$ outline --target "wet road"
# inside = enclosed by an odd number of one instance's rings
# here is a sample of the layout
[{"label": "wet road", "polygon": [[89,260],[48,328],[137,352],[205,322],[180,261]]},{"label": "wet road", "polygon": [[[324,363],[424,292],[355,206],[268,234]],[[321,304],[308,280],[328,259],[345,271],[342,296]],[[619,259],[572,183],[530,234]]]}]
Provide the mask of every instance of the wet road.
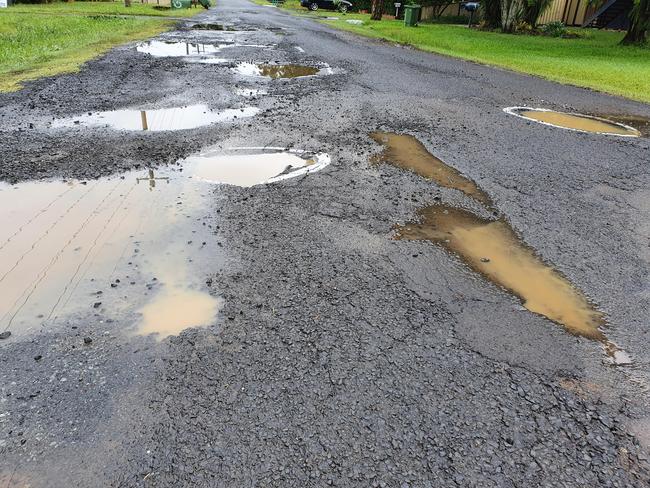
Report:
[{"label": "wet road", "polygon": [[[650,212],[650,140],[566,131],[503,113],[506,107],[529,106],[592,114],[650,117],[650,106],[349,35],[314,22],[242,0],[225,0],[198,20],[233,26],[234,30],[193,30],[188,22],[157,40],[181,42],[123,46],[86,65],[80,73],[34,82],[18,93],[0,95],[0,179],[11,183],[51,178],[61,187],[47,187],[55,199],[71,184],[70,196],[94,183],[125,196],[136,177],[150,181],[146,168],[158,168],[170,181],[131,195],[137,212],[124,214],[134,227],[111,233],[119,252],[100,252],[114,260],[80,275],[76,305],[51,324],[36,315],[21,328],[0,323],[12,335],[0,343],[0,486],[415,486],[648,486],[650,427],[648,413]],[[575,286],[604,319],[601,332],[632,360],[616,367],[600,340],[569,333],[562,325],[530,311],[518,296],[484,279],[488,256],[466,266],[456,245],[394,239],[396,225],[408,225],[429,206],[464,210],[478,222],[499,218],[542,262]],[[204,185],[185,178],[192,160],[230,148],[293,148],[311,154],[327,154],[332,163],[309,172],[313,160],[304,158],[288,169],[305,168],[299,175],[256,186]],[[378,131],[413,135],[448,167],[445,179],[462,177],[469,182],[460,188],[372,158],[383,149],[370,135]],[[207,307],[203,326],[166,337],[138,333],[147,314],[186,317]],[[169,307],[147,307],[147,296],[162,297],[178,283],[192,283],[189,292],[213,297],[206,307],[183,295]],[[8,192],[29,192],[25,183],[0,188],[6,229],[21,212]],[[210,125],[184,118],[178,107],[196,107]],[[119,203],[80,219],[123,214]],[[224,170],[209,181],[243,182]],[[124,126],[122,117],[97,113],[126,110],[133,119]],[[145,110],[152,130],[142,131]],[[76,247],[83,258],[88,240]]]}]

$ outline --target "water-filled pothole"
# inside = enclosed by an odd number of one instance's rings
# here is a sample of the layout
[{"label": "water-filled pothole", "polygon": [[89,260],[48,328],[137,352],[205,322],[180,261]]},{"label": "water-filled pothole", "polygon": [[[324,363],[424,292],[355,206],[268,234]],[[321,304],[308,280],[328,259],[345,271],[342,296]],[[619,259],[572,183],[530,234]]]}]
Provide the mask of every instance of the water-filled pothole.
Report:
[{"label": "water-filled pothole", "polygon": [[[97,320],[129,322],[141,311],[142,316],[134,325],[139,332],[157,332],[162,337],[179,332],[187,327],[208,325],[214,321],[220,301],[208,293],[201,272],[208,263],[218,268],[221,254],[205,216],[210,189],[168,168],[155,171],[136,171],[94,181],[60,181],[23,183],[15,186],[0,184],[0,331],[25,332],[54,327],[76,314],[97,314]],[[168,317],[171,302],[176,310],[174,320],[163,319],[152,310],[164,310]],[[179,304],[178,296],[187,298]]]},{"label": "water-filled pothole", "polygon": [[247,76],[265,77],[273,79],[286,78],[296,78],[303,77],[326,74],[330,71],[328,67],[320,68],[310,66],[291,64],[280,65],[270,64],[257,64],[244,62],[237,65],[235,69],[238,73]]},{"label": "water-filled pothole", "polygon": [[147,110],[134,110],[130,109],[90,113],[71,118],[59,119],[52,122],[53,128],[82,126],[93,127],[107,127],[117,130],[140,131],[166,131],[192,129],[217,123],[230,122],[237,119],[251,117],[258,113],[260,109],[253,107],[247,107],[239,109],[226,109],[220,112],[211,111],[206,105],[190,105],[192,106]]},{"label": "water-filled pothole", "polygon": [[523,107],[509,107],[503,110],[509,114],[550,126],[583,132],[597,133],[603,135],[612,135],[628,137],[638,137],[642,134],[636,129],[628,125],[597,117],[587,115],[561,112],[546,109]]},{"label": "water-filled pothole", "polygon": [[418,210],[419,222],[397,227],[397,238],[408,240],[428,240],[436,243],[458,255],[466,264],[489,280],[519,297],[526,308],[566,327],[571,333],[602,341],[605,335],[598,329],[605,323],[602,314],[592,308],[588,300],[561,275],[543,262],[538,256],[517,237],[509,225],[501,220],[493,221],[480,218],[468,211],[443,205],[437,205]]},{"label": "water-filled pothole", "polygon": [[[563,276],[547,264],[519,238],[505,219],[487,220],[469,211],[445,205],[434,205],[418,211],[418,221],[395,227],[396,238],[402,240],[425,240],[436,243],[460,257],[462,261],[489,281],[508,291],[522,300],[525,308],[563,326],[567,331],[602,343],[607,353],[615,364],[628,364],[630,360],[627,354],[606,338],[600,327],[606,324],[603,314],[594,308],[586,297]],[[388,133],[374,133],[370,136],[385,147],[385,151],[373,159],[380,162],[386,162],[404,169],[410,170],[443,186],[460,190],[496,214],[491,204],[491,199],[472,181],[430,154],[422,144],[414,137]]]},{"label": "water-filled pothole", "polygon": [[397,167],[411,171],[423,177],[434,181],[441,186],[458,190],[491,208],[492,203],[488,195],[484,192],[471,180],[465,177],[457,170],[431,154],[418,139],[412,136],[387,132],[373,132],[370,137],[384,147],[383,151],[372,158],[372,162],[390,164]]},{"label": "water-filled pothole", "polygon": [[[214,63],[210,60],[213,55],[220,53],[225,49],[240,48],[245,48],[268,49],[274,47],[273,45],[261,44],[251,44],[235,42],[224,42],[212,44],[183,41],[168,40],[168,41],[152,40],[139,44],[136,48],[137,51],[156,57],[181,57],[193,62]],[[222,60],[221,63],[227,60]]]},{"label": "water-filled pothole", "polygon": [[311,153],[295,150],[284,150],[280,148],[259,148],[236,148],[225,152],[221,150],[209,151],[187,158],[184,162],[188,167],[187,172],[195,178],[212,183],[220,183],[248,187],[264,183],[271,183],[319,171],[330,163],[329,155],[322,153]]},{"label": "water-filled pothole", "polygon": [[97,320],[129,322],[138,317],[134,327],[141,334],[157,333],[161,338],[188,328],[213,324],[222,301],[208,292],[204,274],[206,269],[218,270],[225,257],[208,211],[213,198],[214,181],[247,186],[257,183],[272,183],[322,169],[329,163],[328,155],[276,148],[238,148],[219,153],[215,151],[181,162],[183,166],[136,171],[92,181],[65,181],[31,182],[12,185],[0,183],[0,332],[20,333],[53,327],[78,315],[96,314]]},{"label": "water-filled pothole", "polygon": [[[197,30],[202,30],[225,31],[236,31],[241,30],[236,27],[232,25],[227,25],[215,23],[198,23],[192,25],[190,29]],[[250,30],[249,28],[245,30]]]},{"label": "water-filled pothole", "polygon": [[166,41],[152,40],[140,44],[136,47],[136,51],[148,54],[155,57],[172,57],[195,56],[203,56],[220,52],[221,48],[218,45],[192,42],[178,41]]}]

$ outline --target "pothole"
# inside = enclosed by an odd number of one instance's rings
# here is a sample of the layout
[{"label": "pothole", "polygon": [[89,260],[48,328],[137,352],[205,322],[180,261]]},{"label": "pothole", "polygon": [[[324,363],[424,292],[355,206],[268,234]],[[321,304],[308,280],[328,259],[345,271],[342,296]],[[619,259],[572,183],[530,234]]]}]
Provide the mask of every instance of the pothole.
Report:
[{"label": "pothole", "polygon": [[206,268],[217,271],[225,259],[222,244],[215,235],[213,219],[208,216],[215,182],[249,186],[260,183],[274,183],[322,169],[330,162],[328,155],[280,148],[237,148],[221,152],[214,151],[182,161],[182,165],[126,173],[93,181],[65,181],[29,182],[16,185],[0,184],[0,335],[4,342],[19,334],[52,328],[91,315],[107,324],[118,321],[131,327],[138,334],[157,334],[159,338],[176,334],[189,327],[207,326],[215,323],[221,300],[211,294],[204,281]]},{"label": "pothole", "polygon": [[195,56],[203,56],[220,52],[221,48],[217,45],[201,43],[196,43],[181,41],[168,41],[152,40],[140,44],[136,47],[136,51],[156,57],[172,57]]},{"label": "pothole", "polygon": [[[613,363],[621,365],[631,363],[630,359],[624,351],[607,339],[601,328],[606,322],[603,314],[592,305],[582,292],[576,288],[562,275],[544,262],[535,252],[520,239],[505,219],[493,220],[484,219],[469,211],[445,205],[433,205],[417,211],[418,220],[395,228],[397,240],[424,240],[436,243],[456,255],[473,270],[489,281],[506,290],[520,299],[527,310],[545,317],[562,326],[570,333],[600,342]],[[430,154],[418,140],[411,136],[376,132],[370,136],[385,147],[385,151],[375,158],[376,162],[386,162],[414,172],[442,186],[459,190],[496,214],[492,207],[491,200],[475,183]]]},{"label": "pothole", "polygon": [[226,109],[220,112],[211,111],[206,105],[190,105],[192,106],[147,110],[136,110],[130,109],[90,113],[84,114],[77,117],[58,119],[52,122],[52,128],[73,127],[83,126],[88,127],[107,127],[115,130],[138,131],[147,131],[154,132],[192,129],[217,123],[231,122],[237,119],[252,117],[258,113],[259,109],[255,107],[247,107],[239,109]]},{"label": "pothole", "polygon": [[605,338],[599,328],[605,323],[602,314],[592,308],[587,299],[562,276],[544,263],[534,252],[520,241],[508,224],[501,220],[493,221],[482,219],[468,211],[443,205],[437,205],[418,210],[419,223],[411,223],[397,227],[397,238],[408,240],[427,240],[438,244],[459,256],[466,264],[489,280],[519,297],[527,309],[563,325],[572,333],[601,341]]},{"label": "pothole", "polygon": [[[169,167],[156,171],[133,171],[114,177],[91,181],[67,181],[33,182],[11,186],[0,183],[0,331],[23,332],[55,327],[77,313],[96,315],[96,320],[133,322],[133,317],[140,317],[132,325],[136,331],[164,336],[177,333],[187,327],[208,325],[214,321],[219,300],[209,294],[202,279],[202,270],[208,263],[217,268],[222,257],[211,231],[205,209],[208,204],[202,194],[212,193],[193,180],[181,177]],[[154,309],[164,310],[167,317],[156,314]],[[173,321],[170,309],[172,303],[176,309]],[[189,298],[185,303],[179,303],[178,296]]]},{"label": "pothole", "polygon": [[[241,30],[234,26],[215,23],[198,23],[192,25],[190,29],[197,30],[202,30],[223,31],[237,31]],[[250,29],[244,29],[247,30],[252,30]]]},{"label": "pothole", "polygon": [[184,41],[168,41],[152,40],[140,44],[136,47],[136,51],[156,57],[179,57],[188,58],[189,61],[197,61],[193,58],[203,59],[201,62],[207,63],[210,56],[220,53],[225,49],[240,48],[245,48],[268,49],[274,47],[273,45],[261,44],[250,44],[234,42],[225,42],[214,44],[200,43]]},{"label": "pothole", "polygon": [[246,76],[264,77],[273,79],[286,78],[295,78],[328,74],[332,73],[329,67],[319,68],[311,66],[292,64],[277,65],[275,64],[257,64],[244,62],[237,65],[234,69],[240,74]]},{"label": "pothole", "polygon": [[636,129],[628,125],[603,118],[580,114],[568,113],[539,108],[519,107],[510,107],[503,109],[506,113],[550,126],[582,132],[629,137],[638,137],[642,134]]},{"label": "pothole", "polygon": [[411,171],[423,177],[434,181],[439,185],[444,187],[458,190],[491,208],[493,205],[490,198],[471,180],[465,177],[457,170],[431,154],[418,139],[412,136],[387,132],[373,132],[370,137],[384,147],[383,151],[372,158],[372,162],[390,164],[399,168]]},{"label": "pothole", "polygon": [[220,183],[248,187],[264,183],[272,183],[318,171],[330,164],[330,159],[328,155],[323,153],[308,153],[303,151],[293,150],[286,151],[281,148],[236,148],[225,152],[221,150],[210,151],[187,158],[184,163],[187,167],[187,172],[197,179],[213,183]]}]

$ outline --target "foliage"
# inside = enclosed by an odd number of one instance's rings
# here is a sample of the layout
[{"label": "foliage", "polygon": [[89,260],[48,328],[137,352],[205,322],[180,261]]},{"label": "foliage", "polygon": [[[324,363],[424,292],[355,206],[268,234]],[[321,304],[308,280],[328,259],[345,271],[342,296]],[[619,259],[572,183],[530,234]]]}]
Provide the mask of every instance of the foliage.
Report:
[{"label": "foliage", "polygon": [[500,0],[484,0],[480,2],[480,7],[483,19],[483,25],[489,29],[493,29],[501,27],[501,11]]},{"label": "foliage", "polygon": [[550,6],[554,0],[525,0],[523,15],[523,20],[534,29],[537,25],[538,20],[543,14]]},{"label": "foliage", "polygon": [[546,24],[542,26],[541,31],[545,34],[552,37],[563,37],[567,35],[567,29],[563,22],[558,21],[554,21]]},{"label": "foliage", "polygon": [[623,45],[642,45],[646,43],[646,34],[647,30],[650,30],[650,0],[635,0],[630,16],[630,25],[626,35],[621,42]]}]

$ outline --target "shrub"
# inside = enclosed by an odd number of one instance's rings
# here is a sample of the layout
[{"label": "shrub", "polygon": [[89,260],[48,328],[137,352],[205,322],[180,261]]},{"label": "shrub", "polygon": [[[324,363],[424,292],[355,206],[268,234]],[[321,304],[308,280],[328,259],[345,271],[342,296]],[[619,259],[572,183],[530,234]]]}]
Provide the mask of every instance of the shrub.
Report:
[{"label": "shrub", "polygon": [[554,21],[544,25],[541,29],[544,34],[553,37],[565,37],[567,34],[567,29],[563,22],[558,21]]}]

